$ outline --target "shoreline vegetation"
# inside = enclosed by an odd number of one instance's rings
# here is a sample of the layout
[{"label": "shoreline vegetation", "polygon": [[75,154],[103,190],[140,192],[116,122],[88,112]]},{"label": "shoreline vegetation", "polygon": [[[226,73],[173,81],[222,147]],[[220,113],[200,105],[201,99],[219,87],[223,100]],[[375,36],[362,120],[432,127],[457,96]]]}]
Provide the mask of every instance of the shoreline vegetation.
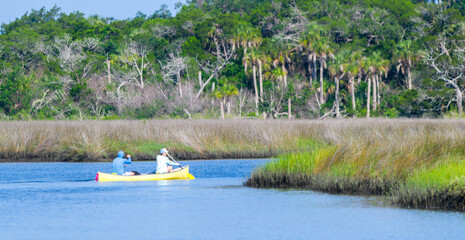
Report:
[{"label": "shoreline vegetation", "polygon": [[465,211],[465,205],[465,125],[463,121],[455,120],[354,120],[344,121],[327,121],[310,124],[304,131],[313,130],[312,136],[307,140],[306,150],[300,152],[281,155],[279,159],[255,170],[245,182],[245,186],[263,188],[287,188],[308,189],[331,193],[362,195],[384,195],[389,197],[394,205],[409,208],[434,209]]},{"label": "shoreline vegetation", "polygon": [[111,161],[118,150],[123,150],[132,155],[134,160],[153,160],[162,146],[168,148],[176,159],[261,158],[278,157],[278,159],[254,170],[244,184],[249,187],[266,188],[287,188],[308,189],[331,193],[375,195],[386,195],[395,205],[412,208],[439,209],[465,211],[465,121],[459,120],[395,119],[356,119],[313,121],[307,120],[147,120],[85,121],[54,121],[0,122],[0,162],[43,161]]}]

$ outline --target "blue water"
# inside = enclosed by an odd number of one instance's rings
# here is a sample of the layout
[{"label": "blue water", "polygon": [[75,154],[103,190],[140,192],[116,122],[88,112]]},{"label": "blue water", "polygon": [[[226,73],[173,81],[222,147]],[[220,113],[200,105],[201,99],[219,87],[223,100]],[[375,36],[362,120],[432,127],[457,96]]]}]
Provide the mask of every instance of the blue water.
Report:
[{"label": "blue water", "polygon": [[[242,183],[253,168],[269,160],[217,160],[180,162],[184,165],[190,165],[190,172],[195,176],[195,180],[99,183],[94,181],[96,171],[111,171],[111,163],[0,163],[0,239],[193,239],[465,239],[465,213],[401,209],[383,204],[382,198],[353,196],[332,195],[310,191],[259,189],[243,187]],[[135,162],[126,169],[149,173],[155,166],[154,162]]]}]

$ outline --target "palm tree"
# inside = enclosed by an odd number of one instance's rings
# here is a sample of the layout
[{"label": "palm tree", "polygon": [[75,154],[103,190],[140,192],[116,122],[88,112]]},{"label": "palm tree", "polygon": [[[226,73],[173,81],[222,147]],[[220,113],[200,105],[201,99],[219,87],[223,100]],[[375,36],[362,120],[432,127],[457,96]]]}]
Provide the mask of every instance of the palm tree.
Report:
[{"label": "palm tree", "polygon": [[369,73],[370,73],[373,84],[373,110],[376,110],[380,102],[380,83],[382,76],[383,72],[386,75],[389,67],[389,61],[386,60],[382,57],[380,52],[374,52],[371,57],[370,60]]},{"label": "palm tree", "polygon": [[253,81],[255,97],[256,115],[258,115],[258,105],[259,99],[257,83],[256,76],[256,66],[258,63],[258,54],[257,54],[255,49],[253,47],[251,50],[249,61],[251,63],[253,71],[252,70],[253,77]]},{"label": "palm tree", "polygon": [[376,76],[377,96],[377,103],[379,106],[381,99],[380,94],[381,90],[380,87],[380,83],[382,79],[383,73],[387,78],[387,73],[389,69],[389,67],[390,61],[389,61],[385,59],[380,56],[379,56],[374,60],[376,60],[374,63],[376,71]]},{"label": "palm tree", "polygon": [[335,94],[336,115],[337,119],[341,117],[340,112],[339,102],[340,100],[339,95],[339,91],[340,79],[345,75],[346,71],[345,66],[350,57],[350,53],[349,51],[344,49],[339,52],[334,58],[329,67],[329,70],[331,75],[334,79],[336,87]]},{"label": "palm tree", "polygon": [[232,41],[234,50],[236,46],[240,46],[243,47],[244,51],[244,59],[243,57],[244,69],[246,73],[247,71],[247,58],[248,56],[247,49],[253,47],[257,47],[261,44],[262,40],[262,38],[260,32],[255,28],[249,24],[239,24],[231,40]]},{"label": "palm tree", "polygon": [[231,114],[231,97],[239,94],[237,87],[235,85],[227,83],[222,87],[222,91],[225,99],[226,99],[227,112],[228,118]]},{"label": "palm tree", "polygon": [[365,57],[361,59],[361,64],[363,68],[363,70],[366,74],[368,86],[367,84],[367,113],[366,117],[369,118],[370,116],[370,104],[371,86],[371,81],[374,70],[373,66],[372,68],[372,63],[373,61],[371,57]]},{"label": "palm tree", "polygon": [[[289,50],[290,50],[290,46],[289,42],[283,39],[279,38],[273,38],[272,41],[274,46],[275,46],[274,50],[275,56],[273,62],[273,66],[276,68],[278,64],[280,64],[283,75],[284,86],[287,90],[288,85],[287,82],[287,78],[288,70],[286,67],[286,63],[290,63],[291,62]],[[292,118],[291,111],[291,102],[290,97],[289,95],[288,102],[288,118],[290,119]]]},{"label": "palm tree", "polygon": [[317,56],[315,51],[315,47],[316,43],[321,39],[320,31],[321,33],[321,26],[312,24],[307,27],[307,29],[302,35],[299,41],[300,46],[302,47],[308,59],[308,63],[309,81],[311,87],[313,79],[316,77],[316,62]]},{"label": "palm tree", "polygon": [[263,102],[263,70],[265,70],[269,68],[269,65],[271,61],[271,57],[267,54],[262,51],[259,52],[255,54],[257,54],[257,62],[259,70],[259,88],[260,88],[259,92],[259,96],[260,102]]},{"label": "palm tree", "polygon": [[316,42],[315,49],[316,56],[318,57],[320,64],[320,104],[324,104],[324,94],[323,77],[323,73],[325,67],[326,69],[326,62],[328,58],[332,58],[333,56],[334,49],[330,47],[328,43],[330,41],[326,38],[323,38]]},{"label": "palm tree", "polygon": [[411,68],[418,60],[420,55],[414,51],[411,40],[404,40],[402,41],[401,41],[396,45],[397,47],[393,53],[394,57],[397,62],[397,66],[396,66],[398,73],[400,69],[403,75],[407,74],[407,78],[406,81],[408,89],[412,89],[412,85]]},{"label": "palm tree", "polygon": [[224,99],[225,95],[222,89],[217,88],[219,89],[214,90],[213,94],[212,92],[213,97],[220,101],[220,110],[221,118],[223,119],[225,118],[224,109]]},{"label": "palm tree", "polygon": [[348,75],[350,87],[350,91],[352,103],[352,108],[355,112],[356,111],[355,92],[355,83],[354,85],[355,80],[355,76],[360,76],[361,70],[361,51],[356,51],[351,54],[351,55],[348,62],[345,63],[345,68]]}]

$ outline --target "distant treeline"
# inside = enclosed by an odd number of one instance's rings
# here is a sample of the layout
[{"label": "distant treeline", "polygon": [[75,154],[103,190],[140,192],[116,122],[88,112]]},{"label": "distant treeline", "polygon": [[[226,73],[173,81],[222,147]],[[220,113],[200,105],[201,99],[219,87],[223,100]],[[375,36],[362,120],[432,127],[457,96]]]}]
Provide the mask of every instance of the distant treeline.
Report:
[{"label": "distant treeline", "polygon": [[441,117],[462,116],[462,95],[465,90],[465,1],[356,0],[263,0],[193,0],[176,4],[176,15],[172,14],[165,4],[149,16],[139,12],[133,19],[121,20],[85,15],[79,12],[65,14],[58,8],[33,10],[12,22],[3,24],[0,31],[0,119],[110,119],[255,117],[266,118],[326,118],[383,116],[388,117]]}]

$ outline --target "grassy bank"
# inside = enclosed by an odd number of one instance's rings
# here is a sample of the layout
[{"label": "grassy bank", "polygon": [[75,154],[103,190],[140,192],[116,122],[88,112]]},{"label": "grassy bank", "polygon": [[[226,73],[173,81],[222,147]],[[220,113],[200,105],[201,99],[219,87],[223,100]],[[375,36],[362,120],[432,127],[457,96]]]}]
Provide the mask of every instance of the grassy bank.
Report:
[{"label": "grassy bank", "polygon": [[300,139],[309,138],[317,128],[312,127],[319,122],[298,121],[225,120],[163,120],[129,121],[43,121],[21,122],[0,122],[0,161],[4,162],[19,161],[106,161],[114,158],[118,150],[123,150],[133,155],[135,160],[153,160],[162,147],[168,148],[174,156],[179,159],[254,158],[266,158],[293,151],[305,150],[305,145],[299,144]]},{"label": "grassy bank", "polygon": [[393,203],[405,207],[433,209],[443,209],[465,211],[465,122],[457,120],[352,120],[343,122],[335,121],[325,122],[312,138],[307,143],[309,151],[282,155],[279,160],[268,164],[261,168],[255,170],[245,183],[248,187],[304,188],[333,193],[356,194],[374,194],[391,196]]}]

